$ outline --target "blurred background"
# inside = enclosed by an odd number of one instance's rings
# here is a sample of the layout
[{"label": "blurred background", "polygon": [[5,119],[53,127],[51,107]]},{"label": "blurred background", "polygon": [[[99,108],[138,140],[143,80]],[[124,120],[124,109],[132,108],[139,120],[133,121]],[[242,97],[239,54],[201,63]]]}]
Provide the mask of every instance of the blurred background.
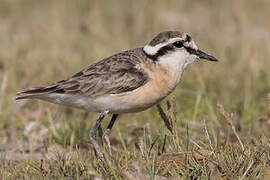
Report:
[{"label": "blurred background", "polygon": [[[219,63],[200,62],[193,65],[186,70],[177,89],[162,103],[162,107],[166,109],[166,100],[170,100],[174,116],[176,131],[182,136],[187,134],[185,127],[189,127],[189,136],[199,141],[205,141],[204,127],[205,123],[211,130],[210,136],[214,138],[216,143],[230,139],[233,143],[236,139],[227,135],[228,131],[227,124],[217,105],[221,104],[232,116],[237,131],[244,142],[249,138],[256,141],[263,136],[270,137],[270,122],[269,118],[270,110],[270,25],[269,21],[270,13],[270,0],[264,0],[228,0],[224,1],[204,0],[172,0],[168,1],[158,0],[139,0],[135,1],[127,0],[110,1],[102,0],[81,0],[77,1],[57,0],[38,1],[34,0],[0,0],[0,144],[4,151],[11,151],[12,147],[16,149],[18,143],[35,143],[45,145],[56,144],[65,147],[72,147],[76,146],[89,148],[88,131],[99,115],[95,113],[86,113],[80,110],[71,109],[36,100],[14,101],[14,94],[23,88],[48,84],[69,77],[88,65],[120,51],[144,46],[158,33],[162,31],[171,30],[186,32],[195,40],[199,48],[213,55],[219,59]],[[150,129],[153,137],[157,136],[164,137],[168,132],[158,113],[157,108],[153,107],[145,112],[121,116],[111,134],[111,138],[117,142],[131,138],[133,132],[143,132],[146,126]],[[107,117],[104,127],[109,120]],[[15,146],[6,146],[11,144]]]}]

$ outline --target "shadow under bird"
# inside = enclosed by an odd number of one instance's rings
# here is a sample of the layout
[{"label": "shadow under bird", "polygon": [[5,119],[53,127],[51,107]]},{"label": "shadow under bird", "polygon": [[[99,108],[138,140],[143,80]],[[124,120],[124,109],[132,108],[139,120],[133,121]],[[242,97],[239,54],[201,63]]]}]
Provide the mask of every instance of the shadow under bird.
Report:
[{"label": "shadow under bird", "polygon": [[176,87],[180,80],[182,74],[189,65],[201,59],[212,61],[218,61],[216,58],[200,50],[192,39],[188,34],[175,31],[166,31],[160,33],[148,44],[143,47],[125,51],[118,53],[86,67],[82,70],[69,78],[59,81],[48,86],[25,89],[16,94],[16,100],[25,99],[41,99],[53,103],[77,108],[100,113],[100,116],[95,124],[91,129],[89,134],[91,142],[99,158],[104,158],[104,155],[99,146],[96,139],[96,133],[103,119],[108,113],[112,114],[111,120],[104,133],[102,138],[104,143],[104,138],[109,134],[119,114],[137,112],[145,110],[158,103],[171,93]]}]

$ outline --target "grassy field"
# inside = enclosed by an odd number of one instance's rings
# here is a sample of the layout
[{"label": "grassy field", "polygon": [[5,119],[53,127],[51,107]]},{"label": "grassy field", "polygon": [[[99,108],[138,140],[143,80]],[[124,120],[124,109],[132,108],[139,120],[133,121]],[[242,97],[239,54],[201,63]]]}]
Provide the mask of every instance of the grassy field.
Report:
[{"label": "grassy field", "polygon": [[[224,1],[204,0],[172,0],[168,1],[156,0],[121,0],[117,1],[95,0],[81,0],[77,1],[57,0],[38,1],[34,0],[0,0],[0,179],[177,179],[270,179],[270,22],[270,0],[264,0],[228,0]],[[25,87],[49,84],[72,75],[91,63],[120,51],[145,46],[159,31],[174,30],[187,32],[194,38],[200,48],[220,59],[218,63],[199,62],[188,68],[182,77],[182,81],[175,91],[160,104],[166,117],[161,117],[157,107],[153,107],[145,112],[120,116],[110,136],[110,150],[113,155],[104,162],[96,158],[88,137],[89,130],[96,121],[98,114],[63,107],[40,101],[14,101],[15,93]],[[167,118],[172,128],[172,134],[166,127],[163,121]],[[102,128],[109,122],[108,116]]]}]

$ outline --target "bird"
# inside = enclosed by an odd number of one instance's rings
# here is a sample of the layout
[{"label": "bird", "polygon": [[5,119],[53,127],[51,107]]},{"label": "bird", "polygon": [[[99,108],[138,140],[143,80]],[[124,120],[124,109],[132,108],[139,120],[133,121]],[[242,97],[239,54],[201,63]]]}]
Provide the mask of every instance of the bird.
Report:
[{"label": "bird", "polygon": [[189,34],[178,31],[165,31],[159,33],[145,46],[121,52],[91,64],[72,76],[68,78],[49,85],[25,89],[17,93],[15,98],[16,100],[27,99],[37,99],[61,105],[82,109],[88,112],[95,112],[100,113],[99,117],[89,133],[90,141],[93,145],[96,155],[100,158],[104,158],[104,154],[101,149],[96,139],[96,134],[101,125],[102,121],[106,115],[111,114],[112,116],[110,121],[102,136],[102,139],[109,135],[114,124],[119,114],[132,113],[143,111],[157,104],[170,94],[176,87],[179,83],[184,70],[190,65],[202,59],[210,61],[219,61],[215,57],[200,50]]}]

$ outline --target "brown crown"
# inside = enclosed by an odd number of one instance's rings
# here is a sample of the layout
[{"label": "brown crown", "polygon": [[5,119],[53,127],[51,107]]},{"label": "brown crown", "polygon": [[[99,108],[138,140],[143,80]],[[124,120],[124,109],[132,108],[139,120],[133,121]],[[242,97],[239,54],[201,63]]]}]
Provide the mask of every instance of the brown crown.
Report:
[{"label": "brown crown", "polygon": [[163,43],[168,41],[169,39],[178,37],[182,37],[183,35],[183,33],[176,31],[163,31],[165,32],[161,32],[156,36],[155,37],[149,44],[149,45],[154,46],[160,43]]}]

